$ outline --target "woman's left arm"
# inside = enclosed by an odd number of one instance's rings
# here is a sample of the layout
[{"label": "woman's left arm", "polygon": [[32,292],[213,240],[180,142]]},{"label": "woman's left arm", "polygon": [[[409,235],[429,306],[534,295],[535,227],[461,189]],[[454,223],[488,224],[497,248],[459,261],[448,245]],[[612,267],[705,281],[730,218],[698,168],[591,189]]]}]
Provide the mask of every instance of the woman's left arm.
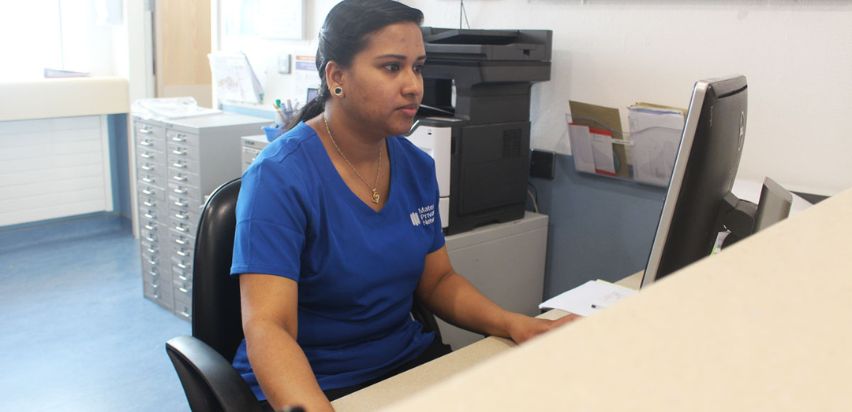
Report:
[{"label": "woman's left arm", "polygon": [[521,343],[558,326],[576,320],[578,316],[570,314],[557,320],[549,320],[534,318],[522,314],[506,311],[483,295],[466,279],[453,270],[445,245],[426,256],[424,271],[416,291],[417,297],[437,316],[450,323],[465,329],[494,336],[510,338],[517,343]]}]

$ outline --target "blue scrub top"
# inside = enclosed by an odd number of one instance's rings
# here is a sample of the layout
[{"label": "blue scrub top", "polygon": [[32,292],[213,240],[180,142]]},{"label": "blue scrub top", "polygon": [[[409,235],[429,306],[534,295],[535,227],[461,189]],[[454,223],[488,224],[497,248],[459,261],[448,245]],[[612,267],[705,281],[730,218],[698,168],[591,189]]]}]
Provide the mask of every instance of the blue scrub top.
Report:
[{"label": "blue scrub top", "polygon": [[[236,210],[237,224],[231,274],[260,273],[286,277],[298,282],[298,342],[305,353],[322,390],[352,386],[381,376],[414,359],[426,349],[434,337],[410,317],[413,295],[422,274],[426,255],[443,247],[444,241],[438,209],[439,194],[433,159],[403,137],[388,137],[387,145],[391,176],[389,193],[384,206],[379,212],[374,211],[352,192],[335,169],[319,137],[310,126],[301,123],[268,145],[244,174]],[[251,387],[258,399],[265,399],[249,363],[244,340],[232,364]]]}]

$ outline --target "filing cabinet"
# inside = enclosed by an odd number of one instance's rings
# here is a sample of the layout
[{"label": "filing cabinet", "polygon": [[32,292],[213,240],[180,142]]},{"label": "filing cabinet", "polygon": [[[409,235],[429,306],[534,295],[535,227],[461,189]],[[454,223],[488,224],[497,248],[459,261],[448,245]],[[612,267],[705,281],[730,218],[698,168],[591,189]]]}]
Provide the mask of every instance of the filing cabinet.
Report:
[{"label": "filing cabinet", "polygon": [[187,320],[191,319],[192,285],[192,269],[195,238],[198,220],[207,195],[220,185],[241,175],[242,158],[241,137],[256,134],[271,121],[265,119],[227,113],[213,115],[167,120],[144,119],[137,116],[133,117],[134,142],[136,151],[136,182],[143,289],[144,296]]},{"label": "filing cabinet", "polygon": [[241,138],[242,144],[242,162],[241,166],[243,173],[248,168],[257,156],[268,144],[268,140],[265,135],[253,135],[249,136],[245,136]]}]

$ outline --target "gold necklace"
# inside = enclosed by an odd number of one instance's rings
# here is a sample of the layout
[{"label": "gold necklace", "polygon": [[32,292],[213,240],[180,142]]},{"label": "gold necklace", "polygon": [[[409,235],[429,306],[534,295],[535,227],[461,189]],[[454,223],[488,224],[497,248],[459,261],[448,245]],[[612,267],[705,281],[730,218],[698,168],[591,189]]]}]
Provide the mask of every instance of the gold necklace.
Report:
[{"label": "gold necklace", "polygon": [[324,112],[322,115],[326,130],[337,152],[355,173],[358,178],[371,190],[371,199],[374,204],[380,204],[381,196],[377,190],[381,167],[381,162],[382,154],[381,147],[379,147],[376,170],[376,176],[374,184],[371,187],[367,182],[342,152],[335,140],[332,134],[325,115]]}]

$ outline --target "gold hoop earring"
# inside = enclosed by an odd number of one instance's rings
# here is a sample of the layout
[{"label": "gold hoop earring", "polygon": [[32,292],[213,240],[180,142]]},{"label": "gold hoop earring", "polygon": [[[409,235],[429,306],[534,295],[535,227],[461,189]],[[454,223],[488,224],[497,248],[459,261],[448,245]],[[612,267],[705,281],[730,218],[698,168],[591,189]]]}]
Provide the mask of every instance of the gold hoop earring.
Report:
[{"label": "gold hoop earring", "polygon": [[334,95],[339,97],[343,97],[343,88],[339,86],[336,86],[333,91]]}]

